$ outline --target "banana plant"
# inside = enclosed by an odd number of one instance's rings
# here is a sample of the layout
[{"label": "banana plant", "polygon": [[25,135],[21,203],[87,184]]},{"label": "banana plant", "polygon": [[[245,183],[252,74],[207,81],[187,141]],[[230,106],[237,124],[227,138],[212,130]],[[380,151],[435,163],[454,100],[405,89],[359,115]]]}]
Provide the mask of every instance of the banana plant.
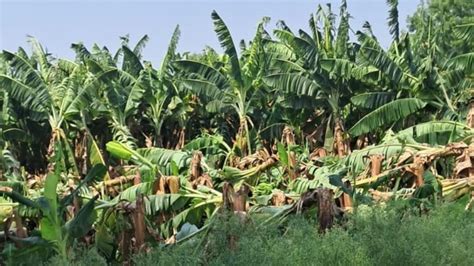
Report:
[{"label": "banana plant", "polygon": [[[107,151],[114,157],[136,164],[142,173],[142,181],[121,191],[116,197],[99,205],[97,209],[102,211],[97,228],[96,240],[99,248],[113,259],[117,256],[113,251],[118,248],[113,239],[113,232],[124,230],[119,228],[127,225],[117,221],[128,220],[123,215],[127,208],[125,204],[135,204],[138,198],[143,195],[144,212],[146,223],[150,223],[158,217],[169,217],[157,224],[157,232],[150,233],[168,239],[174,236],[176,232],[180,231],[184,224],[200,225],[203,214],[209,219],[215,215],[222,204],[222,194],[217,190],[199,185],[196,190],[184,179],[190,164],[191,153],[185,151],[169,150],[161,148],[143,148],[135,150],[118,142],[108,142]],[[154,185],[157,178],[164,178],[171,173],[182,176],[179,191],[169,194],[154,194]],[[136,226],[134,220],[132,227]]]},{"label": "banana plant", "polygon": [[[39,219],[39,235],[26,238],[12,237],[16,242],[23,243],[30,248],[36,248],[35,245],[39,245],[45,248],[51,248],[60,256],[65,259],[68,257],[68,250],[74,240],[82,237],[90,231],[95,220],[95,205],[98,196],[93,197],[83,204],[81,208],[76,210],[73,218],[65,221],[67,206],[73,204],[74,199],[80,197],[82,189],[87,189],[87,185],[92,182],[102,179],[106,172],[105,165],[95,165],[88,174],[71,193],[64,197],[58,198],[58,184],[61,182],[59,176],[53,173],[48,174],[45,181],[44,190],[41,197],[35,198],[28,198],[14,190],[1,190],[0,194],[9,197],[13,202],[17,202],[22,205],[28,208],[38,210],[40,214]],[[12,253],[11,256],[17,256],[29,251],[21,249]],[[41,245],[46,242],[49,245]]]},{"label": "banana plant", "polygon": [[[354,105],[363,110],[372,110],[350,129],[350,133],[355,136],[370,132],[384,124],[389,125],[401,120],[416,112],[422,112],[426,114],[433,114],[425,117],[430,119],[461,120],[460,111],[466,107],[453,105],[456,97],[465,97],[472,80],[468,76],[473,67],[459,67],[468,62],[469,54],[458,56],[447,61],[443,60],[434,38],[436,29],[430,27],[426,28],[428,38],[423,46],[427,46],[425,50],[428,54],[420,53],[416,41],[417,35],[399,34],[398,11],[398,1],[389,0],[389,16],[388,23],[393,37],[393,41],[389,49],[385,51],[369,31],[358,31],[357,35],[361,45],[359,57],[362,64],[374,67],[379,71],[378,87],[387,87],[384,91],[374,91],[361,95],[354,96],[351,100]],[[414,125],[409,122],[399,124],[398,128],[401,128]]]},{"label": "banana plant", "polygon": [[171,131],[172,125],[168,125],[168,129],[163,127],[164,123],[177,121],[178,127],[178,142],[175,148],[180,149],[184,145],[187,121],[189,113],[192,111],[191,103],[187,94],[181,90],[177,84],[175,75],[176,71],[172,64],[173,60],[177,57],[176,50],[180,35],[180,31],[179,26],[176,26],[170,41],[165,55],[158,70],[154,70],[149,64],[145,69],[145,81],[146,91],[145,100],[148,106],[146,116],[153,128],[154,134],[153,145],[163,147],[165,145],[163,136],[167,134],[163,131],[166,129]]},{"label": "banana plant", "polygon": [[253,152],[249,132],[252,121],[249,115],[250,113],[252,104],[259,94],[259,91],[262,85],[262,75],[265,61],[260,58],[265,55],[263,49],[263,41],[265,32],[263,27],[267,20],[266,18],[258,25],[256,34],[248,51],[249,55],[245,58],[239,57],[230,32],[228,28],[216,11],[213,11],[211,15],[219,42],[224,50],[225,56],[224,60],[225,64],[218,69],[203,62],[188,60],[177,60],[175,63],[179,68],[189,73],[180,80],[184,86],[197,94],[201,99],[205,101],[207,110],[216,113],[228,113],[229,110],[234,110],[238,117],[239,124],[235,138],[234,146],[240,150],[240,155],[244,156]]},{"label": "banana plant", "polygon": [[[33,49],[33,54],[30,58],[21,48],[17,53],[3,51],[2,56],[9,65],[7,73],[0,75],[0,83],[8,94],[8,98],[18,104],[21,108],[16,112],[27,112],[29,116],[28,120],[19,121],[20,126],[31,121],[36,126],[35,130],[48,132],[49,136],[48,157],[50,161],[50,168],[54,166],[55,154],[59,154],[56,161],[71,170],[73,174],[78,175],[78,171],[70,141],[68,137],[75,127],[77,128],[76,122],[81,110],[86,106],[88,92],[98,85],[98,79],[86,72],[84,66],[62,59],[53,64],[44,50],[35,38],[30,38]],[[33,130],[26,125],[26,132]],[[32,133],[33,138],[42,135]]]},{"label": "banana plant", "polygon": [[[294,33],[283,23],[274,32],[281,44],[278,50],[278,56],[274,56],[273,65],[273,71],[265,79],[268,85],[274,87],[278,93],[286,97],[297,96],[313,99],[313,105],[308,107],[313,110],[319,109],[319,123],[326,124],[325,148],[329,151],[335,150],[341,157],[348,153],[347,138],[344,127],[344,120],[347,110],[346,106],[349,102],[349,97],[363,88],[371,85],[371,75],[375,69],[368,67],[361,66],[355,61],[358,50],[357,44],[349,42],[349,15],[346,2],[342,1],[340,12],[340,21],[336,30],[335,17],[329,4],[326,10],[319,5],[318,11],[310,17],[309,23],[311,34],[299,29],[298,36]],[[318,26],[321,21],[323,27],[321,31]]]}]

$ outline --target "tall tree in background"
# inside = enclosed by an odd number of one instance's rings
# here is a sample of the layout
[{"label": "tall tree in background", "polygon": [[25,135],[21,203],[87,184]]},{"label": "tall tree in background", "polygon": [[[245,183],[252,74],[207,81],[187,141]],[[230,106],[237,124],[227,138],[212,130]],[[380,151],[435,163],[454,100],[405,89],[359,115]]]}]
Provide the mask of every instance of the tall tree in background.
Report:
[{"label": "tall tree in background", "polygon": [[413,33],[415,47],[417,47],[415,53],[425,54],[429,45],[428,41],[436,44],[437,48],[451,56],[454,56],[474,51],[474,42],[470,41],[466,41],[459,38],[455,30],[465,24],[474,24],[474,1],[466,0],[429,0],[426,2],[422,2],[414,14],[408,17],[409,32]]}]

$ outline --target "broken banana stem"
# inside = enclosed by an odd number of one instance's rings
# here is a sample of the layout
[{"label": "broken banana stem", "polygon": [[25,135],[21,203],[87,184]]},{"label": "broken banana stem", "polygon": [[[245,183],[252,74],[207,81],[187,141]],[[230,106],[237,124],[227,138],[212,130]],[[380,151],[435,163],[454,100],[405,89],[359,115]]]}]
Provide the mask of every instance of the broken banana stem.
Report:
[{"label": "broken banana stem", "polygon": [[468,187],[463,187],[463,188],[455,190],[452,191],[447,194],[443,195],[444,197],[452,200],[457,199],[469,193],[472,190]]},{"label": "broken banana stem", "polygon": [[375,182],[379,179],[386,176],[397,172],[402,170],[407,166],[405,165],[401,165],[403,166],[399,166],[392,169],[387,170],[375,176],[370,177],[366,178],[356,179],[354,186],[366,185],[367,184]]},{"label": "broken banana stem", "polygon": [[109,187],[124,184],[131,182],[135,179],[136,175],[132,175],[128,176],[122,176],[112,179],[104,181],[100,183],[99,183],[98,187]]}]

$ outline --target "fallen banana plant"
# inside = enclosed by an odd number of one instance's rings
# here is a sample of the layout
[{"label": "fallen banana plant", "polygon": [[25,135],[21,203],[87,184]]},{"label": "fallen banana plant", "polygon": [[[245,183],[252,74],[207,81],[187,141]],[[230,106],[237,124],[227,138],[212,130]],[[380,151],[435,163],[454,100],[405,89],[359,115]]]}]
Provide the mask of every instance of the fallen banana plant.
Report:
[{"label": "fallen banana plant", "polygon": [[452,201],[457,199],[466,195],[470,195],[474,189],[474,177],[467,177],[469,178],[451,179],[447,179],[441,180],[442,188],[442,192],[443,198],[447,199]]}]

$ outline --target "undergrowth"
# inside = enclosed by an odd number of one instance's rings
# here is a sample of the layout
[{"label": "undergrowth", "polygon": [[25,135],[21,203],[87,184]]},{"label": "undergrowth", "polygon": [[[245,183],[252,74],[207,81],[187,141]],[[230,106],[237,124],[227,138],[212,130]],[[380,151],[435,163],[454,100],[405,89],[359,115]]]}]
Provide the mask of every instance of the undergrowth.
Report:
[{"label": "undergrowth", "polygon": [[[474,253],[471,249],[474,245],[474,211],[464,212],[462,202],[457,203],[443,204],[422,215],[400,203],[392,203],[386,206],[370,207],[364,205],[358,208],[357,213],[350,215],[345,222],[323,235],[317,234],[317,222],[313,219],[302,216],[292,216],[284,224],[261,227],[253,219],[241,225],[236,219],[219,218],[209,230],[181,244],[172,246],[154,246],[150,252],[134,256],[133,264],[138,265],[381,265],[474,265]],[[57,258],[42,263],[46,265],[106,265],[107,263],[95,249],[87,250],[79,249],[69,257],[68,263]],[[29,258],[23,265],[41,265],[37,258]],[[236,237],[235,248],[229,248],[229,235]],[[18,260],[14,265],[20,265]],[[119,264],[115,262],[108,262],[112,264]]]},{"label": "undergrowth", "polygon": [[[343,226],[339,226],[322,236],[317,233],[316,221],[294,216],[282,226],[258,227],[250,222],[242,226],[236,221],[215,226],[211,229],[206,241],[202,241],[198,238],[181,245],[155,249],[150,253],[137,256],[134,261],[138,265],[298,265],[461,265],[474,265],[474,253],[471,248],[474,244],[474,212],[464,212],[462,203],[442,205],[421,216],[396,204],[379,208],[360,207],[357,214],[353,214]],[[228,249],[228,234],[240,234],[236,250]]]}]

